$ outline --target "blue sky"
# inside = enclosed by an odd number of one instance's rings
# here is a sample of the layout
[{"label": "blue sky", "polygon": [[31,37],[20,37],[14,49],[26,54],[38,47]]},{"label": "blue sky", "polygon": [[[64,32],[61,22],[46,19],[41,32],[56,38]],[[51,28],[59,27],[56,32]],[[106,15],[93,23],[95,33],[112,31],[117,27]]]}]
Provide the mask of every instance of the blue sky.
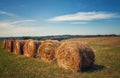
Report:
[{"label": "blue sky", "polygon": [[61,35],[65,34],[80,35],[87,35],[106,34],[120,34],[120,0],[0,0],[0,36],[36,36],[55,35]]}]

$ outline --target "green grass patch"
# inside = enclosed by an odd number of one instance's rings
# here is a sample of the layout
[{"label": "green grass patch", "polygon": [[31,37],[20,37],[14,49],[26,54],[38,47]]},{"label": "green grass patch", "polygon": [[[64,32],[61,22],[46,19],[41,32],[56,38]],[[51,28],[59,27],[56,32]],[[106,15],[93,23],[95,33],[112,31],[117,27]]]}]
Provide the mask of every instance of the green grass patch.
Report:
[{"label": "green grass patch", "polygon": [[[80,72],[77,73],[72,71],[63,69],[59,67],[58,66],[56,63],[48,63],[38,60],[40,59],[34,58],[28,58],[22,55],[19,56],[14,54],[14,53],[7,52],[5,49],[0,48],[0,78],[119,78],[120,76],[120,61],[119,63],[120,57],[120,47],[109,46],[105,46],[96,44],[91,44],[90,46],[92,47],[95,52],[96,58],[95,63],[95,67],[84,71]],[[1,40],[0,42],[0,47],[1,45]]]}]

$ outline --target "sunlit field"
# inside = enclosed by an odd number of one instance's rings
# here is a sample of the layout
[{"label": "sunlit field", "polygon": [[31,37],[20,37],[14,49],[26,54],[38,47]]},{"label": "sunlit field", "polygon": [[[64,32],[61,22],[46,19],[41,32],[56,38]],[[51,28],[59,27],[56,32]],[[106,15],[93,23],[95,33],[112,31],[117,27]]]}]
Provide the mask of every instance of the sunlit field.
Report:
[{"label": "sunlit field", "polygon": [[[81,38],[67,39],[70,40],[79,41],[88,43],[95,53],[95,63],[94,67],[80,72],[74,72],[70,70],[66,70],[62,68],[59,67],[55,62],[51,63],[47,63],[42,61],[37,58],[30,58],[26,57],[23,55],[17,55],[12,52],[8,52],[0,47],[0,78],[120,78],[120,43],[120,37],[98,37],[96,38]],[[0,41],[0,46],[2,46],[2,41]]]}]

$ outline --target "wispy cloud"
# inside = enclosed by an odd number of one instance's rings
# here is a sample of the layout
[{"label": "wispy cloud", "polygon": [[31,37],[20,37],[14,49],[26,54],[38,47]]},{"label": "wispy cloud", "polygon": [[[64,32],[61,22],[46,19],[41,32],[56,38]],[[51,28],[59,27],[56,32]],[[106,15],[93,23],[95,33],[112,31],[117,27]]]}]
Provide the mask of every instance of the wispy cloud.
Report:
[{"label": "wispy cloud", "polygon": [[[0,22],[0,36],[17,36],[24,35],[22,36],[27,35],[34,35],[32,33],[36,31],[36,29],[38,29],[40,28],[37,26],[29,26],[29,23],[33,23],[33,25],[35,20],[19,20],[19,21],[5,22]],[[37,28],[37,27],[38,27],[38,28]]]},{"label": "wispy cloud", "polygon": [[1,22],[0,24],[0,28],[6,28],[13,27],[14,26],[23,24],[28,23],[34,22],[36,20],[18,20],[20,21],[7,22]]},{"label": "wispy cloud", "polygon": [[70,24],[88,24],[90,22],[73,22]]},{"label": "wispy cloud", "polygon": [[18,16],[16,14],[4,11],[0,11],[0,14],[9,16],[14,18]]},{"label": "wispy cloud", "polygon": [[2,22],[1,24],[0,22],[0,29],[4,29],[3,28],[5,29],[9,27],[13,27],[12,26],[11,24],[6,22]]},{"label": "wispy cloud", "polygon": [[93,20],[106,19],[115,18],[119,16],[115,13],[99,12],[77,12],[79,13],[65,15],[57,16],[56,16],[52,18],[48,19],[48,21],[56,22],[67,21],[89,21]]},{"label": "wispy cloud", "polygon": [[35,20],[19,20],[21,21],[16,21],[9,23],[12,24],[18,24],[31,22],[35,22]]},{"label": "wispy cloud", "polygon": [[0,30],[3,32],[0,32],[0,36],[23,36],[27,35],[25,36],[30,35],[35,35],[35,32],[39,32],[35,30],[41,29],[37,27],[29,27],[25,26],[27,27],[20,26],[16,27],[18,26],[15,27],[9,27],[3,30]]}]

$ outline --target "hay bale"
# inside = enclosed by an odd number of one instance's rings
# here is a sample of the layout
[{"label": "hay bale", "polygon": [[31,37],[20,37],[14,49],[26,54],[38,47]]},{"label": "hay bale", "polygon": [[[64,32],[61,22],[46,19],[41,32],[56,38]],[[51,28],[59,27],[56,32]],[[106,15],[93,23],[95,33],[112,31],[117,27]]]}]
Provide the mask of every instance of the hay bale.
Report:
[{"label": "hay bale", "polygon": [[13,52],[13,46],[14,40],[7,40],[6,45],[6,47],[7,51],[12,52]]},{"label": "hay bale", "polygon": [[30,40],[27,40],[25,44],[23,49],[24,53],[25,56],[30,57],[36,57],[37,53],[37,50],[39,46],[41,43],[41,41],[34,40],[28,39]]},{"label": "hay bale", "polygon": [[25,43],[25,40],[15,40],[14,43],[13,47],[14,45],[14,52],[13,50],[14,53],[19,55],[22,54],[23,54],[23,47]]},{"label": "hay bale", "polygon": [[7,51],[8,44],[8,40],[6,38],[6,44],[5,48]]},{"label": "hay bale", "polygon": [[6,46],[6,40],[5,38],[2,42],[2,48],[4,48],[5,50]]},{"label": "hay bale", "polygon": [[42,42],[38,49],[38,58],[46,62],[50,62],[54,61],[55,57],[55,53],[60,44],[59,41],[55,40],[44,40],[46,41]]},{"label": "hay bale", "polygon": [[61,44],[56,53],[56,56],[57,62],[59,66],[64,68],[66,69],[70,69],[74,71],[80,71],[93,66],[94,62],[95,55],[94,54],[93,50],[86,44],[82,44],[78,42],[74,42],[68,41],[70,42],[65,42]]}]

